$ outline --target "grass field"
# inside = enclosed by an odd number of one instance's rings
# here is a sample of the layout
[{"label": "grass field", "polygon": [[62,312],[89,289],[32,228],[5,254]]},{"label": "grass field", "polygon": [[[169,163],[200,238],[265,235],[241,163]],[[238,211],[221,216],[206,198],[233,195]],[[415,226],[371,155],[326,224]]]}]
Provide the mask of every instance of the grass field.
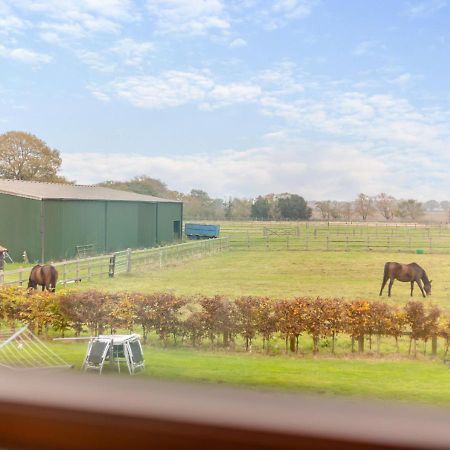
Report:
[{"label": "grass field", "polygon": [[[432,296],[424,300],[450,310],[450,257],[445,255],[426,254],[418,255],[370,252],[262,251],[231,250],[214,256],[187,262],[183,265],[150,272],[143,271],[120,276],[114,279],[100,279],[78,286],[78,288],[95,287],[112,291],[123,290],[148,292],[169,291],[179,294],[201,294],[210,295],[221,294],[234,297],[244,295],[260,295],[281,298],[288,298],[296,296],[327,296],[344,297],[348,299],[361,298],[378,301],[384,263],[388,261],[410,262],[415,261],[426,269],[433,282]],[[402,305],[410,298],[409,283],[396,282],[393,287],[391,301]],[[417,299],[422,298],[416,286],[414,294]],[[384,298],[387,300],[387,291]]]},{"label": "grass field", "polygon": [[[243,385],[253,388],[294,390],[333,395],[345,395],[376,398],[450,405],[450,378],[449,369],[441,363],[433,361],[424,362],[407,360],[341,359],[281,356],[273,357],[256,354],[228,353],[221,351],[199,351],[187,348],[169,349],[146,346],[145,350],[146,370],[137,376],[177,380]],[[79,370],[87,344],[68,342],[50,344],[53,349],[63,356]]]},{"label": "grass field", "polygon": [[[269,296],[276,298],[291,298],[297,296],[343,297],[349,299],[377,300],[385,261],[416,262],[425,268],[433,283],[433,295],[423,301],[450,311],[450,255],[434,253],[414,254],[408,251],[401,252],[378,248],[370,250],[355,249],[347,251],[299,250],[283,248],[268,250],[264,245],[246,247],[247,232],[243,232],[242,224],[227,224],[235,235],[231,239],[241,243],[227,252],[199,259],[195,259],[159,270],[138,270],[109,279],[99,278],[73,286],[69,289],[95,288],[112,291],[170,292],[186,295],[213,295],[220,294],[232,297],[247,295]],[[339,357],[331,358],[328,348],[321,349],[319,356],[311,357],[309,337],[300,343],[306,355],[284,356],[282,340],[276,356],[239,351],[210,350],[207,346],[200,350],[185,347],[164,349],[154,340],[145,349],[147,368],[142,376],[204,382],[237,384],[258,388],[290,389],[329,394],[365,396],[450,405],[450,369],[439,360],[421,356],[415,361],[404,356],[408,338],[401,343],[403,356],[397,358],[392,345],[384,348],[384,357],[364,355],[360,357],[351,355],[348,336],[338,340],[340,347]],[[67,360],[79,367],[83,359],[86,343],[53,343],[50,345]],[[409,283],[395,282],[392,299],[383,299],[401,306],[409,300]],[[450,248],[450,236],[447,231],[436,228],[431,233],[440,233],[443,240],[447,239]],[[407,227],[396,230],[400,233],[412,233]],[[262,234],[261,223],[254,236]],[[416,232],[423,237],[426,232],[422,229]],[[416,287],[415,298],[422,299]],[[281,245],[287,236],[280,236]],[[364,232],[372,233],[367,226]],[[279,226],[281,231],[285,223]]]}]

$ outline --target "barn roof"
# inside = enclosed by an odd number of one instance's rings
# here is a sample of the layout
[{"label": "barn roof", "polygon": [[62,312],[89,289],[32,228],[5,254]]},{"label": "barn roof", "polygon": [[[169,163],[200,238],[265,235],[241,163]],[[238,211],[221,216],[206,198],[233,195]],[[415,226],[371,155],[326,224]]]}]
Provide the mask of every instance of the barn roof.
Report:
[{"label": "barn roof", "polygon": [[165,199],[148,195],[144,195],[126,191],[119,190],[96,186],[82,185],[76,185],[57,183],[50,183],[42,182],[0,179],[0,194],[7,194],[39,200],[50,199],[73,200],[100,200],[146,202],[165,202],[180,203],[175,200]]}]

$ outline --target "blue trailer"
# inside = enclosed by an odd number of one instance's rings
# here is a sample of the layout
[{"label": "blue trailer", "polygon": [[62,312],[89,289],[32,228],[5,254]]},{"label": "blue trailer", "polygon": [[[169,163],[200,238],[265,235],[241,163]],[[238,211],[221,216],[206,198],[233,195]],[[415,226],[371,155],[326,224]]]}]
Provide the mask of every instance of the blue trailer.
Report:
[{"label": "blue trailer", "polygon": [[201,224],[187,223],[185,225],[185,234],[188,239],[198,240],[199,239],[211,239],[219,237],[220,229],[220,225]]}]

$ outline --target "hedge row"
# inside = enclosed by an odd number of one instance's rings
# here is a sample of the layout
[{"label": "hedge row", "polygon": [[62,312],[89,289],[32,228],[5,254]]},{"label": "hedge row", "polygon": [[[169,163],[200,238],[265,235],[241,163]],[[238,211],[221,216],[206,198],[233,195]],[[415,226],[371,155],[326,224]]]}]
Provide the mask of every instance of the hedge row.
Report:
[{"label": "hedge row", "polygon": [[375,338],[375,348],[379,353],[381,336],[394,338],[398,350],[398,339],[407,334],[410,338],[409,353],[416,352],[416,343],[420,340],[425,342],[439,336],[444,339],[447,353],[450,339],[450,314],[444,314],[435,306],[426,306],[420,301],[410,301],[402,307],[395,306],[382,302],[371,302],[364,300],[346,300],[334,298],[312,298],[306,297],[283,300],[249,296],[232,300],[222,296],[208,297],[186,297],[165,293],[146,294],[136,293],[106,293],[95,290],[62,292],[55,294],[40,292],[29,294],[21,288],[10,287],[0,289],[0,321],[13,328],[19,322],[25,323],[38,334],[47,333],[50,328],[63,335],[70,329],[77,336],[86,330],[94,335],[125,330],[134,331],[140,326],[145,343],[150,332],[154,332],[166,344],[171,338],[175,343],[189,341],[195,346],[206,340],[217,345],[229,346],[238,335],[243,338],[247,351],[251,348],[253,340],[258,337],[262,340],[264,349],[269,349],[271,339],[275,336],[280,336],[284,339],[287,351],[298,351],[299,337],[307,335],[312,339],[312,348],[314,353],[318,352],[320,340],[327,339],[330,343],[331,350],[334,354],[337,335],[343,334],[351,337],[352,345],[357,342],[359,352],[364,351],[364,343],[368,340],[370,348]]}]

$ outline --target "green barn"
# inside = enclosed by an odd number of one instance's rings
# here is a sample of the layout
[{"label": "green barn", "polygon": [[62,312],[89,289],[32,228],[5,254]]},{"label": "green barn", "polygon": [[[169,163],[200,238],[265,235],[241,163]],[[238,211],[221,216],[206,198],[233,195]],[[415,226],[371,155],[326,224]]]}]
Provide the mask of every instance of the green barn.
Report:
[{"label": "green barn", "polygon": [[8,248],[10,256],[16,261],[20,261],[25,250],[31,262],[55,261],[74,257],[83,249],[89,249],[89,253],[102,253],[122,250],[128,248],[146,248],[181,239],[182,221],[182,202],[95,186],[86,186],[11,180],[0,180],[0,245]]}]

